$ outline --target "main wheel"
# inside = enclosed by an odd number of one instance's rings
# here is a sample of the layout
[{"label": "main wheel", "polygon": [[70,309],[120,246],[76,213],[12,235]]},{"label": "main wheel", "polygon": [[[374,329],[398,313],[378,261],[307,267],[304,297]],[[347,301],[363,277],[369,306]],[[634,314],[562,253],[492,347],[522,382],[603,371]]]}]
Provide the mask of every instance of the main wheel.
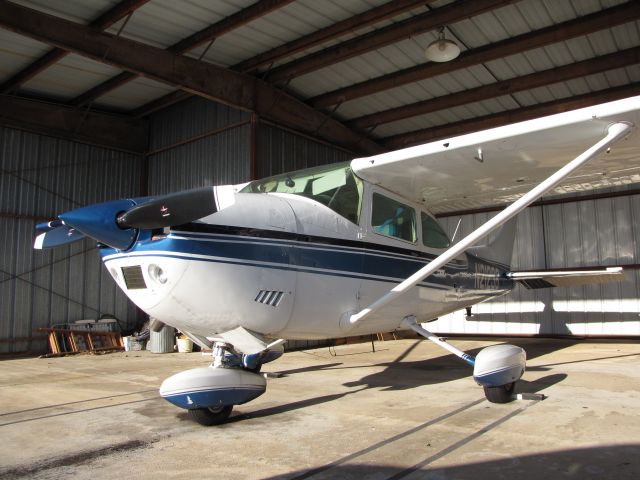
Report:
[{"label": "main wheel", "polygon": [[508,384],[496,387],[490,387],[484,386],[484,392],[486,397],[489,402],[494,403],[508,403],[513,399],[513,395],[515,387],[515,382],[513,382]]},{"label": "main wheel", "polygon": [[216,408],[202,408],[190,409],[189,413],[192,419],[204,426],[210,426],[222,424],[228,419],[233,409],[233,404]]}]

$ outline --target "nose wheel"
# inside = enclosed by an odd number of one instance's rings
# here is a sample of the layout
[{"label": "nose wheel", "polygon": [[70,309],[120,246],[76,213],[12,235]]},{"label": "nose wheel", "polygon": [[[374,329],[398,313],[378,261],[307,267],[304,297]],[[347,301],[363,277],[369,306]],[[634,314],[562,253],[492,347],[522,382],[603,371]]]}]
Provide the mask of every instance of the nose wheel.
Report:
[{"label": "nose wheel", "polygon": [[[213,353],[213,364],[209,367],[197,368],[180,372],[166,379],[160,387],[160,395],[172,404],[189,411],[189,416],[200,425],[207,426],[219,425],[227,421],[235,405],[240,405],[252,400],[263,394],[266,389],[266,381],[264,377],[250,371],[241,365],[241,358],[228,344],[216,343]],[[258,362],[254,362],[253,368],[258,367]]]},{"label": "nose wheel", "polygon": [[233,409],[233,404],[220,407],[196,408],[188,410],[190,417],[199,424],[205,426],[213,426],[222,424],[228,419]]}]

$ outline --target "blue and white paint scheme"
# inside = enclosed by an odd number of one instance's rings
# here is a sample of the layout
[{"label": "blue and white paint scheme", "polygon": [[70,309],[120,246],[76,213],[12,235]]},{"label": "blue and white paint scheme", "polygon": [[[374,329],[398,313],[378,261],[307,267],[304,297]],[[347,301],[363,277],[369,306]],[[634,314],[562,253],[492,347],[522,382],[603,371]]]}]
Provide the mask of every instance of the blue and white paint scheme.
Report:
[{"label": "blue and white paint scheme", "polygon": [[[281,356],[283,341],[291,339],[319,339],[368,334],[402,328],[412,329],[474,365],[474,376],[491,402],[507,402],[525,368],[525,353],[521,348],[507,345],[486,348],[474,359],[427,331],[421,324],[508,292],[517,280],[532,288],[571,284],[616,280],[623,274],[619,269],[572,272],[511,272],[510,264],[515,232],[514,215],[562,182],[570,181],[575,170],[605,152],[598,161],[622,170],[634,165],[640,146],[634,126],[639,121],[640,97],[633,98],[348,162],[279,175],[241,185],[206,187],[164,196],[119,200],[63,213],[55,221],[38,226],[35,248],[50,248],[89,236],[99,242],[103,262],[120,288],[159,325],[170,324],[201,345],[214,349],[213,367],[180,373],[166,380],[159,393],[169,401],[190,411],[198,422],[208,425],[224,422],[234,406],[264,393],[265,380],[256,373],[262,364]],[[518,199],[471,234],[453,244],[429,210],[460,207],[472,202],[488,205]],[[581,176],[598,175],[601,168],[581,168]]]}]

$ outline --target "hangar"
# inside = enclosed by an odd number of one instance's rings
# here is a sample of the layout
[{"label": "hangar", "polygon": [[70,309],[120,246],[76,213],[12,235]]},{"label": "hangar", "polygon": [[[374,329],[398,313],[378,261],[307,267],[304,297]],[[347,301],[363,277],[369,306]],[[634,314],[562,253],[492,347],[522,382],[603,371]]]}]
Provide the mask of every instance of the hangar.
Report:
[{"label": "hangar", "polygon": [[[307,0],[230,0],[224,1],[110,0],[72,1],[0,1],[0,163],[0,220],[4,246],[0,271],[0,353],[45,353],[48,344],[38,328],[113,314],[126,329],[138,324],[142,316],[103,269],[94,243],[86,240],[61,249],[33,252],[34,226],[70,209],[114,199],[158,195],[208,185],[237,184],[289,171],[348,160],[640,95],[638,2],[607,0],[549,2],[538,0],[361,0],[312,2]],[[508,295],[473,308],[470,319],[463,310],[429,324],[435,332],[470,335],[632,338],[640,335],[637,224],[640,207],[638,166],[619,171],[606,171],[562,185],[518,216],[514,266],[521,270],[578,270],[601,266],[624,266],[625,281],[565,289],[533,290],[517,287]],[[488,207],[467,201],[433,209],[450,236],[469,233],[514,198],[504,196]],[[455,58],[445,61],[427,60],[426,52],[440,41],[455,45]],[[306,340],[296,346],[311,347],[319,343]],[[527,182],[514,171],[513,183]]]}]

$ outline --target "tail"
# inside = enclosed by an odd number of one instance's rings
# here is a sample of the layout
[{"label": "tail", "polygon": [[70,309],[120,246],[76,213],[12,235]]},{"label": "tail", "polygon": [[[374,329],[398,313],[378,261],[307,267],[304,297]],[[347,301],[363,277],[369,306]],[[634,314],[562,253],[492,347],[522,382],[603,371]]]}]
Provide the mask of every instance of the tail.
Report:
[{"label": "tail", "polygon": [[510,268],[515,241],[515,237],[517,221],[517,217],[514,217],[503,225],[490,239],[489,243],[485,245],[470,247],[467,252],[483,259],[497,263],[509,269]]}]

